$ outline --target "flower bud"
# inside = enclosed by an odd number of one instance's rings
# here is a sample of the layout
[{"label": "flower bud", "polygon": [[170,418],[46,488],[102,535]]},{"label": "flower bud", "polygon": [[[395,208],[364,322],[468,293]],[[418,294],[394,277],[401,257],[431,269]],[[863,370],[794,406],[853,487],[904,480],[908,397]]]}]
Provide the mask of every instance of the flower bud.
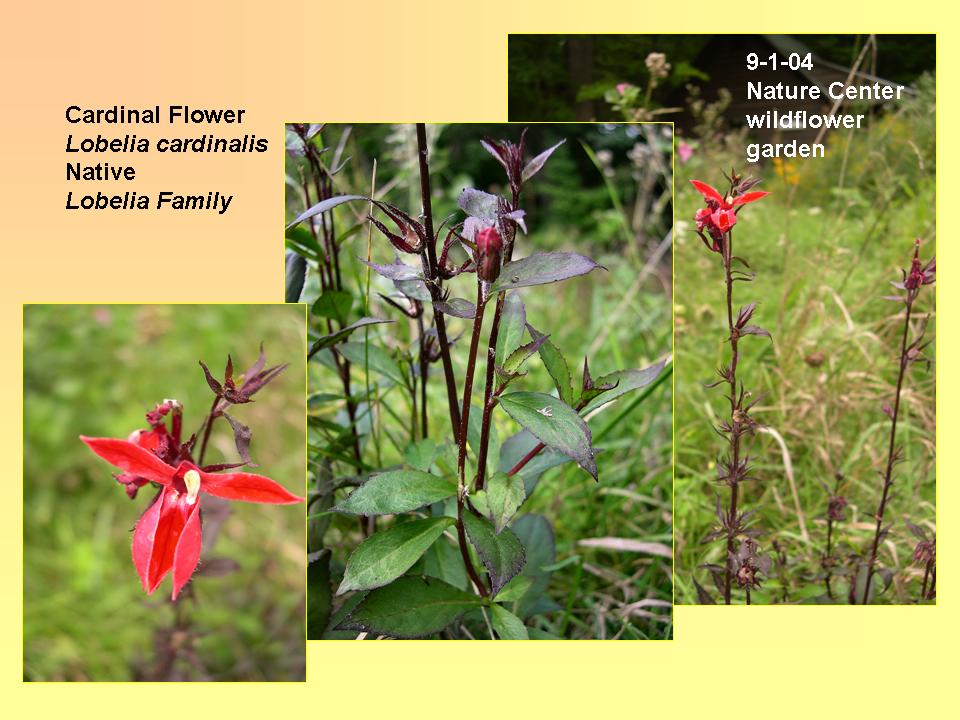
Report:
[{"label": "flower bud", "polygon": [[477,267],[478,277],[483,281],[493,283],[498,277],[500,272],[502,252],[502,239],[495,227],[488,227],[477,232],[475,239],[477,250]]}]

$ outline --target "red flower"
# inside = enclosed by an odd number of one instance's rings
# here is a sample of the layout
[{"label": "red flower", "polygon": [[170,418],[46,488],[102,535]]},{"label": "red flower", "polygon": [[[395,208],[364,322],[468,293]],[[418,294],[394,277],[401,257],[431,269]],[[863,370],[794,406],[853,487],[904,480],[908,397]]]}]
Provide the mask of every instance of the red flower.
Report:
[{"label": "red flower", "polygon": [[172,599],[176,598],[197,567],[202,546],[200,508],[201,492],[228,500],[277,504],[291,504],[303,501],[268,477],[242,472],[214,473],[205,471],[188,460],[180,460],[175,467],[148,450],[155,429],[149,432],[140,431],[136,442],[111,438],[93,438],[81,436],[81,440],[96,454],[122,470],[126,476],[161,485],[161,490],[135,526],[132,549],[133,560],[145,591],[151,595],[172,569],[173,573]]},{"label": "red flower", "polygon": [[924,265],[919,257],[920,240],[918,237],[915,241],[915,250],[911,265],[910,271],[904,274],[905,277],[903,287],[909,291],[917,291],[923,285],[931,284],[935,281],[936,269],[936,263],[934,258]]},{"label": "red flower", "polygon": [[[728,197],[724,197],[712,186],[697,180],[690,180],[693,185],[706,201],[707,207],[699,209],[695,216],[697,231],[708,247],[715,252],[722,252],[724,235],[730,231],[737,221],[738,207],[757,201],[770,193],[764,191],[738,192],[736,187]],[[707,240],[703,233],[706,228],[712,239],[712,243]],[[749,180],[737,185],[747,185]]]}]

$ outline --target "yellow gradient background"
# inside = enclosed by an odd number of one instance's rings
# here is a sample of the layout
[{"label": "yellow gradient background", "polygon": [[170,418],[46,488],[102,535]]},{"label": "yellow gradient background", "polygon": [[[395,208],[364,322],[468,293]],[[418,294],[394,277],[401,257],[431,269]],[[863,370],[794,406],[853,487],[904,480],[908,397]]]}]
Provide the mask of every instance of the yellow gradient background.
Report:
[{"label": "yellow gradient background", "polygon": [[[9,717],[50,718],[292,717],[335,718],[378,716],[589,718],[652,717],[940,717],[956,712],[957,570],[955,528],[960,464],[958,430],[955,317],[960,317],[952,224],[947,214],[940,240],[939,327],[941,424],[939,506],[940,583],[937,607],[677,607],[674,642],[466,643],[310,643],[307,684],[178,686],[21,684],[21,426],[20,303],[109,301],[266,302],[282,298],[282,121],[505,121],[507,32],[928,32],[943,29],[939,36],[940,195],[949,214],[957,196],[955,124],[957,53],[956,11],[945,3],[877,1],[864,8],[836,2],[730,4],[689,0],[683,3],[502,1],[474,2],[207,2],[166,2],[6,3],[0,23],[0,289],[4,352],[0,357],[2,492],[4,705]],[[200,191],[224,189],[237,195],[229,213],[66,213],[65,107],[74,103],[84,106],[195,104],[204,107],[246,107],[244,131],[270,138],[271,152],[239,158],[205,155],[165,158],[150,154],[136,164],[148,187]]]}]

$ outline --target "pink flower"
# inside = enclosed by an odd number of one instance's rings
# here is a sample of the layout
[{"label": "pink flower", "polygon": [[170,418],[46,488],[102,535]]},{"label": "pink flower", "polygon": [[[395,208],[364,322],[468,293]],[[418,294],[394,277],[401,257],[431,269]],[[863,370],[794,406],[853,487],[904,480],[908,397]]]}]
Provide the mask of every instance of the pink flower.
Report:
[{"label": "pink flower", "polygon": [[681,140],[677,147],[677,153],[681,163],[686,164],[693,155],[693,147],[689,144],[682,140]]},{"label": "pink flower", "polygon": [[616,85],[616,89],[621,95],[625,94],[626,90],[630,87],[630,83],[620,83]]}]

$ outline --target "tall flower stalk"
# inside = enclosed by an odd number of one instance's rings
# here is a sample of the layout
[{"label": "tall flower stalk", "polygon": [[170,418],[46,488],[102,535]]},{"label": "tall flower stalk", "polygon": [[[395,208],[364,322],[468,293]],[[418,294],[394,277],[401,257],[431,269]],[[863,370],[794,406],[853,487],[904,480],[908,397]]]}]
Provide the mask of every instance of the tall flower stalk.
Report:
[{"label": "tall flower stalk", "polygon": [[728,386],[729,417],[721,422],[716,430],[728,440],[727,454],[717,460],[718,481],[729,488],[728,505],[723,509],[719,496],[717,502],[717,516],[721,526],[708,536],[708,540],[726,538],[726,557],[723,569],[709,566],[726,605],[731,603],[733,582],[745,591],[748,604],[750,589],[760,585],[758,573],[766,574],[769,569],[769,559],[758,554],[757,544],[752,538],[757,533],[746,526],[752,512],[745,512],[739,507],[741,483],[750,478],[749,456],[744,453],[742,442],[744,436],[755,431],[757,424],[748,414],[759,398],[753,400],[738,377],[740,357],[740,340],[747,335],[770,336],[767,331],[750,322],[756,309],[756,303],[749,303],[734,313],[734,286],[737,281],[750,282],[755,277],[745,260],[733,254],[733,229],[743,206],[765,197],[768,192],[751,190],[760,180],[740,176],[731,171],[728,193],[724,195],[708,184],[695,180],[691,181],[707,204],[695,214],[696,230],[708,249],[720,255],[724,273],[727,325],[730,354],[729,364],[719,369],[720,380],[710,386],[724,385]]},{"label": "tall flower stalk", "polygon": [[892,408],[886,403],[883,409],[891,421],[887,457],[883,474],[881,497],[875,515],[876,521],[875,530],[866,565],[866,576],[860,600],[861,604],[868,604],[880,544],[889,530],[889,526],[885,528],[883,524],[893,482],[893,469],[902,458],[902,450],[896,447],[896,435],[901,406],[901,396],[908,368],[914,362],[924,360],[923,351],[928,343],[924,342],[926,323],[922,325],[915,338],[910,342],[911,324],[915,302],[923,286],[935,282],[936,266],[935,257],[925,264],[919,259],[920,241],[918,237],[914,244],[914,253],[909,270],[902,270],[902,281],[893,283],[894,287],[904,293],[891,298],[904,304],[904,317],[901,338],[897,380]]}]

